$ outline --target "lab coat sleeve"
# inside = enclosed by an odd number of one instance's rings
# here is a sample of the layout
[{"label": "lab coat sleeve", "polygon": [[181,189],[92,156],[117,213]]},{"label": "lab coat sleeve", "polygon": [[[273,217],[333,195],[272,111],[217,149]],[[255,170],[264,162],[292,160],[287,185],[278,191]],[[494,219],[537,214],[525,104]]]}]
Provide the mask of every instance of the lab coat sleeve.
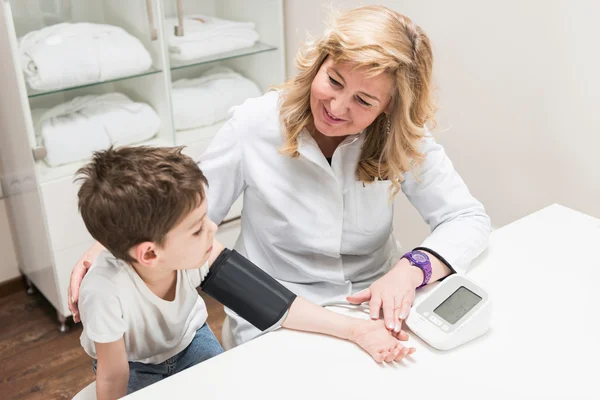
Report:
[{"label": "lab coat sleeve", "polygon": [[208,217],[217,224],[221,223],[234,203],[243,191],[245,186],[243,167],[243,135],[241,131],[244,126],[236,115],[236,106],[230,110],[229,119],[218,132],[207,149],[198,162],[199,167],[207,178],[209,187],[207,192],[208,204]]},{"label": "lab coat sleeve", "polygon": [[464,274],[472,261],[487,247],[491,224],[482,204],[471,195],[466,185],[454,168],[452,163],[442,147],[430,136],[426,136],[421,150],[426,157],[422,165],[413,172],[408,172],[404,174],[405,179],[401,186],[404,193],[413,206],[417,209],[430,228],[431,233],[424,241],[421,246],[432,250],[444,258],[456,272]]}]

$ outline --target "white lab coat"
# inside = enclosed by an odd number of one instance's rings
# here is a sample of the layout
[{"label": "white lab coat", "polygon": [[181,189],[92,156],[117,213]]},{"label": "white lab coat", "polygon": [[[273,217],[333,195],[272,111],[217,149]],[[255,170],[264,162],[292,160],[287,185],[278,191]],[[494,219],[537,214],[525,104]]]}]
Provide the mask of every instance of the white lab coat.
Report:
[{"label": "white lab coat", "polygon": [[[338,300],[365,288],[388,271],[400,258],[392,232],[393,206],[388,202],[390,181],[377,181],[368,185],[357,181],[355,171],[364,138],[362,134],[350,135],[336,149],[330,166],[311,135],[305,131],[299,137],[299,158],[292,158],[278,152],[284,142],[279,120],[279,92],[269,92],[261,97],[248,100],[230,111],[230,118],[217,134],[198,164],[209,180],[208,198],[209,218],[220,224],[239,195],[244,193],[240,235],[234,248],[295,293],[317,303]],[[458,271],[466,269],[472,260],[485,249],[490,231],[490,222],[481,203],[472,197],[440,145],[429,136],[424,142],[422,150],[427,156],[417,179],[407,172],[401,189],[432,229],[432,233],[421,245],[438,253]],[[255,337],[260,331],[226,308],[235,346]]]}]

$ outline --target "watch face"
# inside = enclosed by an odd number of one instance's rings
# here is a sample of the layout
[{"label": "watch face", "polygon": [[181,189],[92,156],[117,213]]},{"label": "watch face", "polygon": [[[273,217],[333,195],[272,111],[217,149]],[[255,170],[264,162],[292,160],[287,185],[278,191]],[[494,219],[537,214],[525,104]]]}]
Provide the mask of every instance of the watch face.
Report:
[{"label": "watch face", "polygon": [[421,253],[413,253],[412,256],[415,262],[418,263],[425,263],[428,261],[428,257],[425,255]]}]

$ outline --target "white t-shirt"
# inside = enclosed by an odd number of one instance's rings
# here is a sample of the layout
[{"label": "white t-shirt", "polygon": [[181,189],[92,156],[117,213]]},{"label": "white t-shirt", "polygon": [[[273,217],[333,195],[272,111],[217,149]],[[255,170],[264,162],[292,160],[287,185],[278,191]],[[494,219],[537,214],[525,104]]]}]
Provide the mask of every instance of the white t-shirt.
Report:
[{"label": "white t-shirt", "polygon": [[107,251],[100,254],[82,281],[80,292],[79,309],[84,329],[80,339],[83,348],[91,357],[96,358],[94,342],[103,343],[113,342],[123,337],[129,361],[157,364],[162,362],[184,350],[193,341],[196,331],[206,323],[207,313],[204,301],[198,294],[196,289],[209,271],[206,263],[201,269],[177,270],[176,294],[174,301],[166,301],[155,295],[146,285],[131,265],[117,258]]}]

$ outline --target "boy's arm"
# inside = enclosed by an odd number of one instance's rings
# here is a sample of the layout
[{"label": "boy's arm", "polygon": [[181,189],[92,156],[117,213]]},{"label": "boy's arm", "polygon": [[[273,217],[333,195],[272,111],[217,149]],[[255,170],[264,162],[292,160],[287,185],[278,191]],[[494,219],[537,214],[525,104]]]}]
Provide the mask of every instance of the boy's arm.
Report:
[{"label": "boy's arm", "polygon": [[404,347],[398,340],[404,341],[408,339],[408,335],[404,331],[394,334],[388,331],[381,320],[376,321],[357,319],[335,313],[313,303],[301,297],[296,297],[289,310],[287,317],[282,323],[282,327],[295,330],[319,333],[351,341],[361,347],[378,362],[387,361],[398,361],[404,357],[413,353],[416,349]]},{"label": "boy's arm", "polygon": [[96,395],[98,400],[110,400],[124,397],[127,393],[127,389],[129,377],[129,366],[123,337],[115,342],[107,343],[101,343],[95,342],[96,353],[97,357],[96,384]]},{"label": "boy's arm", "polygon": [[209,256],[208,261],[209,267],[212,267],[213,263],[224,249],[224,246],[219,242],[215,239],[213,239],[213,248]]},{"label": "boy's arm", "polygon": [[[352,341],[364,349],[377,361],[389,361],[398,360],[414,351],[403,346],[399,340],[407,340],[408,336],[405,332],[392,333],[387,330],[381,321],[361,320],[341,315],[325,309],[303,298],[296,296],[273,278],[235,251],[224,254],[225,258],[220,261],[216,260],[224,250],[220,243],[214,241],[209,261],[211,272],[201,284],[202,290],[240,315],[261,330],[276,328],[277,322],[274,318],[285,318],[281,326],[291,329],[325,334]],[[287,310],[287,315],[283,317],[275,317],[281,313]],[[220,265],[219,269],[212,269],[215,262]],[[243,279],[245,284],[241,287],[239,283]]]},{"label": "boy's arm", "polygon": [[344,316],[334,312],[329,311],[301,297],[296,297],[290,308],[287,316],[281,326],[288,329],[318,333],[324,334],[347,340],[351,339],[353,329],[359,324],[361,320]]}]

